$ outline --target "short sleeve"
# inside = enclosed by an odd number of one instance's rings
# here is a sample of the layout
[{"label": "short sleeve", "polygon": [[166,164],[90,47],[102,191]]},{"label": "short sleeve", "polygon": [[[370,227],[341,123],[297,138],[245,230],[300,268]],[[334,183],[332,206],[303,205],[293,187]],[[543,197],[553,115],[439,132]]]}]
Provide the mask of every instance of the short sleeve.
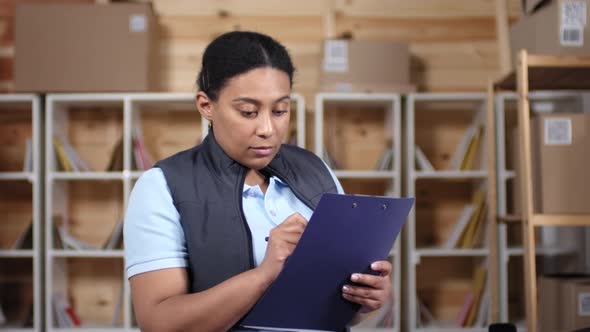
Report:
[{"label": "short sleeve", "polygon": [[143,173],[135,185],[130,196],[124,220],[124,236],[126,273],[128,278],[141,273],[168,268],[186,267],[188,263],[188,256],[185,237],[180,221],[180,216],[174,205],[173,200],[164,175],[160,168],[153,168]]}]

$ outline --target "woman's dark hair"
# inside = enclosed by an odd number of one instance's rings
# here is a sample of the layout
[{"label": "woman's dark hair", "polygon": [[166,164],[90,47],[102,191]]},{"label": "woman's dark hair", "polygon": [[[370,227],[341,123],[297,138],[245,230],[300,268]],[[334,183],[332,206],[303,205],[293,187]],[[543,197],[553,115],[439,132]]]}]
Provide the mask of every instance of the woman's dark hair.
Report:
[{"label": "woman's dark hair", "polygon": [[212,41],[205,50],[202,60],[202,67],[197,79],[199,90],[205,92],[210,99],[217,100],[220,91],[229,79],[256,68],[269,67],[283,71],[289,76],[291,87],[293,82],[294,68],[290,57],[285,47],[277,41],[266,35],[254,32],[233,31],[223,34]]}]

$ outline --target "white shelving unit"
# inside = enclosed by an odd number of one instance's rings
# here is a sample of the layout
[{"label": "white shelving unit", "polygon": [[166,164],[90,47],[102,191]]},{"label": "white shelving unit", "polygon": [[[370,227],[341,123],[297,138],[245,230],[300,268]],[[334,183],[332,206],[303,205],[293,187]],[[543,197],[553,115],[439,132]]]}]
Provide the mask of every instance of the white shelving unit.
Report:
[{"label": "white shelving unit", "polygon": [[[511,183],[516,177],[515,164],[509,164],[510,154],[507,142],[512,142],[513,148],[518,146],[518,142],[514,142],[508,131],[517,127],[516,112],[518,96],[513,92],[503,92],[495,94],[494,103],[496,130],[497,212],[499,216],[515,214],[514,208],[511,204],[509,196]],[[521,317],[512,317],[510,313],[514,311],[510,303],[510,277],[516,276],[521,279],[524,272],[520,269],[518,273],[509,269],[509,264],[513,258],[521,258],[524,252],[521,242],[518,244],[510,243],[508,225],[502,222],[498,226],[498,240],[499,266],[498,270],[499,312],[501,321],[519,321],[518,331],[527,331],[525,325],[524,290],[522,290],[522,302],[519,309],[522,315]],[[583,93],[566,91],[536,91],[529,94],[532,110],[539,112],[545,111],[550,112],[558,108],[564,110],[569,107],[573,111],[577,109],[582,109],[584,101]],[[544,235],[557,231],[546,228],[540,228],[541,236],[536,249],[536,256],[540,257],[561,256],[575,253],[576,249],[565,248],[561,246],[552,245],[543,241]],[[522,224],[518,223],[512,227],[521,229]],[[522,269],[522,263],[518,263],[518,268]],[[520,234],[517,240],[521,240]]]},{"label": "white shelving unit", "polygon": [[[0,158],[3,164],[0,169],[0,212],[3,216],[0,228],[3,240],[8,235],[21,236],[12,232],[16,228],[20,234],[23,230],[21,224],[31,222],[32,248],[22,248],[4,247],[0,248],[0,288],[0,302],[5,313],[10,305],[30,305],[30,308],[24,308],[26,316],[31,316],[32,325],[19,326],[22,322],[9,321],[6,325],[0,325],[0,331],[9,332],[33,332],[42,331],[43,325],[40,305],[42,297],[41,277],[42,273],[41,230],[41,149],[40,145],[41,127],[41,102],[38,96],[30,94],[0,94],[0,126],[3,136],[0,145]],[[17,291],[24,282],[29,283],[24,286],[29,295],[20,294],[25,303],[3,302],[3,292],[8,290]],[[31,139],[30,151],[30,169],[25,169],[26,139]],[[28,319],[28,317],[19,317],[19,319]],[[18,283],[11,286],[11,282]]]},{"label": "white shelving unit", "polygon": [[[401,197],[401,124],[401,100],[399,94],[370,93],[318,93],[315,100],[315,153],[329,163],[324,157],[327,153],[334,156],[342,164],[337,167],[332,166],[335,174],[342,183],[345,191],[350,194],[369,194]],[[389,256],[392,257],[393,271],[392,279],[394,296],[393,303],[393,327],[356,327],[352,331],[400,331],[401,260],[399,236]],[[391,165],[386,165],[385,169],[376,169],[379,162],[388,149],[393,152]],[[345,140],[339,139],[346,136]]]},{"label": "white shelving unit", "polygon": [[[487,331],[486,327],[455,327],[451,324],[436,326],[419,326],[418,294],[429,294],[428,302],[436,303],[444,308],[440,301],[451,298],[450,293],[455,292],[454,300],[445,302],[460,308],[463,304],[462,292],[471,277],[470,269],[485,261],[489,253],[488,248],[451,249],[443,248],[439,227],[451,229],[462,208],[461,203],[467,204],[471,192],[475,192],[479,186],[486,183],[485,154],[481,147],[485,146],[485,133],[481,140],[479,164],[472,170],[449,170],[450,159],[466,130],[475,120],[478,115],[485,121],[485,105],[486,97],[484,93],[415,93],[407,95],[406,103],[406,147],[407,197],[416,197],[416,204],[411,211],[406,228],[406,282],[405,305],[409,331]],[[420,147],[433,166],[433,170],[420,170],[416,158],[416,144]],[[430,308],[435,319],[448,319],[448,317],[438,317],[436,312],[446,312],[445,316],[453,315],[451,323],[455,322],[456,316],[461,310],[434,308]],[[437,205],[441,199],[448,205]],[[429,284],[436,285],[436,289],[430,287]],[[430,204],[425,209],[424,204]],[[457,286],[457,282],[463,283]]]},{"label": "white shelving unit", "polygon": [[[77,250],[56,248],[53,230],[53,215],[60,213],[66,224],[71,223],[76,227],[88,226],[112,228],[117,220],[108,220],[114,210],[119,213],[116,218],[122,218],[133,186],[144,171],[136,169],[133,160],[133,131],[141,128],[145,145],[155,161],[198,143],[208,133],[208,122],[200,116],[194,104],[194,93],[111,93],[106,94],[49,94],[46,98],[46,186],[45,190],[46,254],[45,313],[48,331],[71,331],[71,328],[58,327],[52,301],[54,291],[60,291],[78,300],[79,304],[88,307],[83,313],[78,312],[83,324],[75,330],[80,331],[139,331],[132,310],[129,285],[124,273],[124,253],[123,249],[103,250]],[[104,153],[111,153],[114,149],[113,140],[122,139],[122,169],[114,171],[105,171],[103,167],[90,172],[65,172],[57,169],[58,161],[53,144],[53,136],[59,133],[70,140],[75,149],[80,147],[89,151],[77,151],[84,158],[110,159]],[[303,96],[292,93],[292,108],[296,125],[298,145],[305,146],[305,108]],[[100,221],[79,213],[83,209],[91,214],[93,209],[107,216]],[[104,317],[100,322],[88,323],[84,316],[99,317]],[[112,313],[113,321],[104,318],[109,309]],[[91,166],[104,165],[96,160],[90,160]],[[121,318],[113,317],[118,305]],[[101,149],[103,155],[96,156],[94,149]],[[93,309],[102,313],[93,314],[87,311]],[[88,236],[89,231],[83,232],[79,230],[80,234]],[[108,194],[92,194],[102,190]],[[88,292],[84,287],[96,289]],[[112,146],[105,150],[104,144]],[[100,126],[106,126],[101,133]],[[99,137],[98,142],[91,137]]]}]

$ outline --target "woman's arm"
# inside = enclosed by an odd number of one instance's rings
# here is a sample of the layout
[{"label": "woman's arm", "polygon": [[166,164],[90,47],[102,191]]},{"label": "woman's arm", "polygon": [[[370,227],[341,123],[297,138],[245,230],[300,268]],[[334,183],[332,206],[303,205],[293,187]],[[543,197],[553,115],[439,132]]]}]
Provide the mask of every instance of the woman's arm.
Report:
[{"label": "woman's arm", "polygon": [[260,269],[249,270],[229,279],[207,290],[189,295],[187,270],[183,268],[171,268],[139,274],[130,279],[133,304],[140,328],[145,332],[156,331],[160,332],[171,331],[228,331],[253,306],[270,284],[271,278]]},{"label": "woman's arm", "polygon": [[149,332],[154,331],[227,331],[243,317],[256,302],[280,272],[285,261],[292,252],[302,234],[307,222],[300,214],[293,214],[277,227],[271,231],[268,245],[264,260],[258,267],[235,276],[207,290],[189,295],[187,270],[183,268],[173,268],[154,271],[139,274],[130,278],[132,297],[134,307],[141,330]]}]

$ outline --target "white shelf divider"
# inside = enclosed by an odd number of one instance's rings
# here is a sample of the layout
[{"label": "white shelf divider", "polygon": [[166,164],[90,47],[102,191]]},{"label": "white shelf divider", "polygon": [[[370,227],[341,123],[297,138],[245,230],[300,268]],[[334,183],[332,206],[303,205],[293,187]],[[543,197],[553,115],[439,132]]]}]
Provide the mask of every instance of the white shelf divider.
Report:
[{"label": "white shelf divider", "polygon": [[[384,126],[392,129],[393,137],[391,148],[393,152],[393,166],[391,170],[382,171],[376,170],[355,170],[343,169],[333,170],[336,177],[343,180],[370,180],[375,179],[388,181],[392,189],[390,194],[396,197],[401,197],[401,143],[402,139],[401,130],[401,95],[394,93],[318,93],[315,99],[315,153],[323,159],[324,151],[325,106],[329,104],[380,107],[389,112]],[[399,331],[401,327],[401,273],[401,263],[400,246],[402,233],[398,237],[390,253],[393,258],[393,288],[395,296],[394,303],[394,319],[393,328],[353,329],[353,331],[365,332],[372,331]]]},{"label": "white shelf divider", "polygon": [[[43,183],[41,183],[41,153],[40,144],[41,140],[42,106],[40,96],[33,94],[0,94],[0,109],[5,105],[19,105],[30,110],[31,126],[32,135],[31,139],[32,153],[32,172],[0,172],[0,185],[4,186],[9,184],[12,181],[27,181],[31,183],[32,187],[32,249],[22,250],[18,249],[12,250],[0,250],[0,258],[31,258],[32,264],[33,304],[33,327],[21,328],[0,327],[1,332],[17,331],[22,332],[26,331],[39,332],[43,330],[43,322],[41,316],[42,306],[37,304],[41,302],[42,296],[41,278],[42,274],[41,267],[42,254],[41,241],[41,192],[43,189]],[[22,110],[18,109],[14,112],[19,112]]]},{"label": "white shelf divider", "polygon": [[[416,181],[430,179],[455,181],[462,180],[485,181],[488,173],[485,169],[464,171],[446,170],[423,171],[416,168],[416,112],[420,112],[415,105],[424,103],[431,104],[454,102],[466,102],[473,105],[473,112],[484,112],[486,93],[411,93],[406,96],[406,107],[405,111],[406,125],[406,169],[407,197],[416,197]],[[407,265],[406,270],[406,281],[404,297],[405,298],[406,316],[408,331],[421,331],[474,332],[487,331],[487,328],[446,328],[442,327],[422,328],[418,327],[418,318],[416,293],[418,289],[416,268],[419,264],[423,264],[421,257],[453,257],[457,258],[468,257],[477,257],[486,258],[489,254],[489,248],[475,249],[453,249],[416,247],[416,205],[410,212],[408,223],[405,228],[406,242],[405,253]],[[445,112],[445,109],[440,109],[440,112]]]}]

